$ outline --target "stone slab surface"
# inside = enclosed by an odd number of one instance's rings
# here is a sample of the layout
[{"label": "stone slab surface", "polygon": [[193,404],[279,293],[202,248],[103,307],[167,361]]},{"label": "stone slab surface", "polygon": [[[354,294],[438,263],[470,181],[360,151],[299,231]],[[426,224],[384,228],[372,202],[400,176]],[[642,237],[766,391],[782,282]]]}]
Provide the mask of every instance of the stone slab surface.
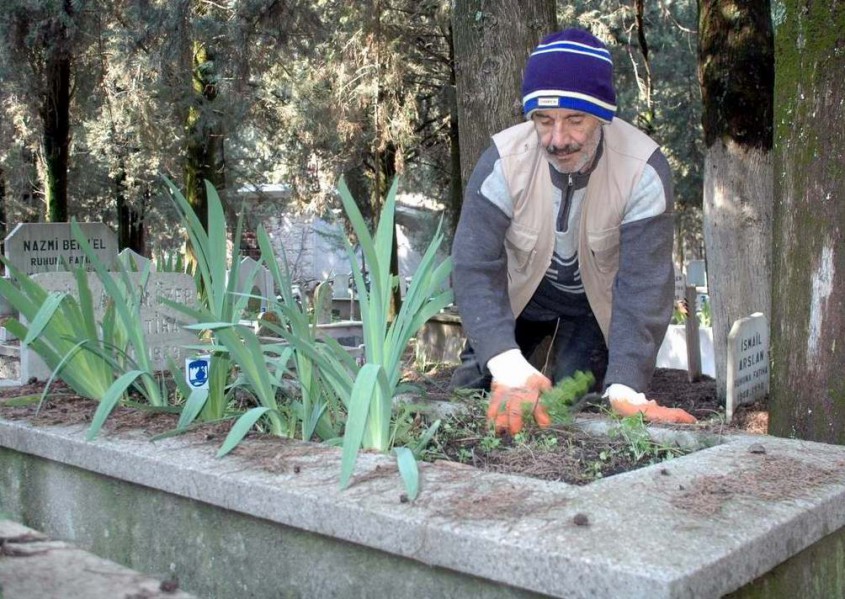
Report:
[{"label": "stone slab surface", "polygon": [[165,598],[188,599],[194,596],[178,589],[178,582],[170,580],[162,582],[81,550],[66,542],[51,539],[42,533],[8,520],[0,520],[0,596],[4,599],[54,599],[60,597],[94,599],[136,598],[153,599]]},{"label": "stone slab surface", "polygon": [[275,471],[258,471],[237,453],[221,460],[213,457],[218,445],[173,437],[153,442],[141,437],[102,438],[92,443],[84,442],[84,427],[34,429],[27,424],[0,421],[0,446],[256,517],[532,592],[561,597],[617,597],[680,598],[719,597],[744,586],[812,544],[845,526],[845,447],[763,436],[724,437],[719,445],[674,460],[579,487],[513,476],[491,474],[452,464],[421,464],[422,492],[417,502],[402,502],[402,486],[392,461],[380,455],[361,454],[352,485],[342,492],[338,487],[341,454],[336,449],[287,441],[274,448]]}]

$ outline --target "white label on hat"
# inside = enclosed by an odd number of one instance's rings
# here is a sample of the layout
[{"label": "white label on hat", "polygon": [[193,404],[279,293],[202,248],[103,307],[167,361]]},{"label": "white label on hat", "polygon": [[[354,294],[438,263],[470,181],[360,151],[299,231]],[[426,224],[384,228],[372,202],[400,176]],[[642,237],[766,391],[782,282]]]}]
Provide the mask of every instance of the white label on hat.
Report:
[{"label": "white label on hat", "polygon": [[559,104],[559,98],[555,97],[546,97],[542,98],[538,98],[538,106],[543,107],[557,107]]}]

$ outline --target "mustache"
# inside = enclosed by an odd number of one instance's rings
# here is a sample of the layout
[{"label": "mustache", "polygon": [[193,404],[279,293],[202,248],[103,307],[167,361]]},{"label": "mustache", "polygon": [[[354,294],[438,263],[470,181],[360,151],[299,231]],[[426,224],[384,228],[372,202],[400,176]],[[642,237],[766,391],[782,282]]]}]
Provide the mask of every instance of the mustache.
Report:
[{"label": "mustache", "polygon": [[545,148],[547,152],[552,155],[558,156],[562,156],[569,155],[576,153],[582,150],[583,146],[582,144],[568,144],[564,146],[560,146],[550,145]]}]

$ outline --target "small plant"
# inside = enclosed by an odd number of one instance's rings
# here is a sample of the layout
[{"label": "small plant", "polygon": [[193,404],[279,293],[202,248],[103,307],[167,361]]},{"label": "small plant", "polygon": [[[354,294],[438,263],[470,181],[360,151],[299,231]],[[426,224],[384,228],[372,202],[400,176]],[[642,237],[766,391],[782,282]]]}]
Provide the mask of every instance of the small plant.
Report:
[{"label": "small plant", "polygon": [[712,324],[712,308],[708,296],[703,296],[701,303],[701,308],[698,312],[699,322],[700,326],[705,327],[710,327]]},{"label": "small plant", "polygon": [[548,435],[542,434],[537,440],[537,445],[542,449],[550,450],[556,448],[559,442],[557,437],[552,435]]},{"label": "small plant", "polygon": [[592,372],[576,371],[572,376],[563,378],[551,389],[542,394],[540,402],[549,415],[553,424],[564,424],[570,422],[572,418],[572,407],[579,399],[588,393],[595,383],[595,378]]},{"label": "small plant", "polygon": [[480,440],[479,446],[485,451],[490,452],[496,450],[501,444],[501,439],[497,436],[493,434],[489,434]]},{"label": "small plant", "polygon": [[641,413],[620,419],[618,426],[610,431],[611,438],[621,438],[625,442],[627,450],[635,462],[647,459],[651,462],[657,462],[671,459],[683,453],[679,448],[659,443],[653,440]]}]

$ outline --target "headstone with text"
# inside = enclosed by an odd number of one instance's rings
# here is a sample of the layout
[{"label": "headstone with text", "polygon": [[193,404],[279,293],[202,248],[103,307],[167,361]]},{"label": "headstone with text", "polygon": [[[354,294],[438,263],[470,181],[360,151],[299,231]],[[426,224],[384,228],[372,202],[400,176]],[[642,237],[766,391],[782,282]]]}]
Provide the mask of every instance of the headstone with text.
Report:
[{"label": "headstone with text", "polygon": [[[70,223],[23,223],[17,225],[5,239],[5,256],[13,266],[27,274],[46,272],[65,271],[65,262],[70,268],[83,267],[90,270],[91,266],[79,243],[72,234]],[[107,268],[111,269],[118,252],[116,237],[110,228],[104,223],[79,223],[79,227],[94,252]]]},{"label": "headstone with text", "polygon": [[[193,322],[189,317],[162,302],[164,298],[190,306],[196,306],[196,285],[192,276],[182,273],[151,273],[140,305],[140,319],[152,366],[156,370],[166,369],[168,356],[172,358],[179,364],[183,362],[187,354],[183,346],[197,344],[197,334],[182,327]],[[34,274],[33,279],[48,292],[64,292],[78,298],[78,292],[73,273]],[[21,351],[21,380],[28,380],[31,376],[43,381],[50,376],[50,370],[36,354],[30,350]],[[101,320],[110,299],[96,274],[91,272],[88,276],[88,284],[93,298],[95,319]],[[128,273],[133,285],[137,290],[142,273]]]},{"label": "headstone with text", "polygon": [[683,271],[676,264],[674,267],[674,299],[676,303],[683,302],[685,298],[686,278]]},{"label": "headstone with text", "polygon": [[733,324],[728,339],[726,418],[730,422],[737,408],[745,404],[750,404],[763,399],[768,395],[770,382],[769,355],[769,327],[767,319],[763,313],[756,313],[738,320]]}]

